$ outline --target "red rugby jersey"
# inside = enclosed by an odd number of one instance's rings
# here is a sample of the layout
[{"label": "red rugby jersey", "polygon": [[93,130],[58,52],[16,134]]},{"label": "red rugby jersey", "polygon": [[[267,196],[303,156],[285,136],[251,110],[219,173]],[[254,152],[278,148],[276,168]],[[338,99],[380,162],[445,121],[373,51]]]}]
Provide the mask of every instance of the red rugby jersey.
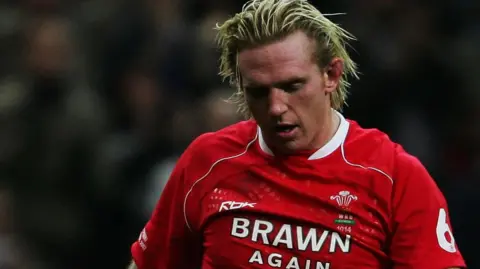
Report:
[{"label": "red rugby jersey", "polygon": [[140,269],[211,269],[252,268],[351,269],[404,268],[441,269],[466,266],[455,243],[448,215],[447,204],[442,194],[422,164],[378,130],[361,128],[356,122],[343,119],[341,115],[341,125],[331,141],[316,152],[305,152],[286,157],[273,156],[254,121],[241,122],[214,133],[205,134],[196,139],[180,158],[149,221],[132,247],[133,258]]}]

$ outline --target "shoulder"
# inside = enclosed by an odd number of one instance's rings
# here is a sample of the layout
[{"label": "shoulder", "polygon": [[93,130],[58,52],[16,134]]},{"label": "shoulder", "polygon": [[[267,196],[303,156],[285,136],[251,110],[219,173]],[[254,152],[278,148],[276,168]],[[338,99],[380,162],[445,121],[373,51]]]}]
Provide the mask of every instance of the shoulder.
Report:
[{"label": "shoulder", "polygon": [[219,160],[241,154],[246,151],[251,144],[257,139],[257,126],[254,121],[243,121],[214,132],[204,133],[198,137],[187,147],[179,161],[179,165],[190,170],[202,170],[207,169]]},{"label": "shoulder", "polygon": [[223,155],[231,153],[235,153],[243,149],[256,138],[257,132],[257,125],[252,121],[243,121],[214,132],[204,133],[195,139],[189,146],[186,151],[187,152],[194,155],[205,157],[212,155],[212,157],[220,157]]},{"label": "shoulder", "polygon": [[[185,218],[187,218],[187,208],[186,210],[187,199],[198,202],[207,192],[212,191],[217,181],[224,176],[224,170],[213,169],[225,161],[242,156],[246,153],[250,147],[257,139],[257,125],[252,121],[242,121],[215,132],[206,133],[196,138],[185,151],[177,164],[177,168],[182,170],[182,177],[184,189],[184,206]],[[191,224],[198,228],[200,224],[200,211],[188,209],[188,213]],[[208,177],[209,180],[204,180]]]},{"label": "shoulder", "polygon": [[350,125],[348,134],[344,143],[344,158],[350,162],[366,167],[374,168],[382,171],[388,175],[391,179],[393,173],[393,169],[395,162],[395,152],[398,145],[392,141],[388,135],[381,131],[375,128],[365,128],[361,126],[356,122],[352,120],[349,120]]},{"label": "shoulder", "polygon": [[387,174],[393,181],[400,180],[412,173],[416,174],[421,173],[428,173],[418,158],[410,154],[399,144],[393,141],[386,133],[374,128],[364,128],[354,121],[349,120],[350,124],[350,130],[345,143],[345,156],[349,158],[354,162],[366,167],[370,167],[378,169]]}]

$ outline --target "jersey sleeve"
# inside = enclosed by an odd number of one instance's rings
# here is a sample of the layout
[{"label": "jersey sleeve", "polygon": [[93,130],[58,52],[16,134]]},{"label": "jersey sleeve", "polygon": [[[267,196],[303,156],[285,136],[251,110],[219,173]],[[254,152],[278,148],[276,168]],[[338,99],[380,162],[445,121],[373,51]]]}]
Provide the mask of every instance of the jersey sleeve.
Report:
[{"label": "jersey sleeve", "polygon": [[174,169],[164,189],[151,217],[142,231],[137,241],[133,243],[131,250],[132,256],[135,263],[139,269],[189,269],[201,267],[201,244],[196,235],[187,227],[184,216],[184,200],[188,187],[186,181],[186,170],[190,160],[190,153],[188,148],[185,153],[181,156]]},{"label": "jersey sleeve", "polygon": [[394,175],[395,184],[392,196],[393,221],[392,225],[393,233],[389,250],[394,269],[433,269],[466,268],[465,263],[455,241],[451,224],[449,218],[449,213],[446,200],[435,182],[418,159],[400,150],[397,156]]}]

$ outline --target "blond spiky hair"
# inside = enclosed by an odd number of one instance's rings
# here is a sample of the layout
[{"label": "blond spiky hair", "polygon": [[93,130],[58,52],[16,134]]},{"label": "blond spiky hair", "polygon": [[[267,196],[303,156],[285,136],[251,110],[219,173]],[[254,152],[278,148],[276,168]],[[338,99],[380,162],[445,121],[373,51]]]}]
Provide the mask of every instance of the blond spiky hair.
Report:
[{"label": "blond spiky hair", "polygon": [[224,80],[228,79],[231,85],[236,86],[236,91],[229,100],[238,104],[239,112],[243,113],[247,118],[251,116],[247,106],[241,83],[237,60],[238,53],[243,49],[264,44],[278,40],[296,31],[301,30],[317,41],[317,47],[316,54],[320,68],[324,68],[336,56],[343,60],[344,73],[340,79],[338,89],[331,94],[331,104],[334,109],[341,110],[345,104],[349,86],[348,77],[358,78],[356,63],[350,57],[346,49],[347,41],[355,39],[352,35],[328,19],[317,9],[306,0],[250,0],[243,6],[242,11],[220,25],[216,25],[217,35],[217,44],[221,50],[220,65],[220,74]]}]

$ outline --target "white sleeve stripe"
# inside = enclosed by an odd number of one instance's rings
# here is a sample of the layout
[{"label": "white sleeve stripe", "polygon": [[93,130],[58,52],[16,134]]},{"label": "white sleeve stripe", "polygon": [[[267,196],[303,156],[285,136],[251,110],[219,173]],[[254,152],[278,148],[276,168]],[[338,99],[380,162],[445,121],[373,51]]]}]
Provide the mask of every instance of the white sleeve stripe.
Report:
[{"label": "white sleeve stripe", "polygon": [[376,171],[384,176],[388,179],[389,179],[392,184],[394,183],[392,177],[383,171],[377,168],[373,167],[366,167],[362,165],[349,162],[346,158],[345,155],[344,145],[342,142],[341,147],[341,151],[343,159],[348,165],[364,169]]},{"label": "white sleeve stripe", "polygon": [[194,188],[197,184],[208,176],[216,165],[224,161],[226,161],[232,159],[237,158],[245,154],[248,150],[251,145],[257,140],[258,136],[258,131],[257,129],[257,133],[253,139],[253,140],[248,143],[245,148],[244,151],[236,155],[226,157],[219,159],[212,164],[207,172],[201,177],[194,182],[187,193],[185,197],[183,207],[184,217],[186,225],[191,232],[193,230],[192,229],[189,223],[186,210],[187,200]]}]

